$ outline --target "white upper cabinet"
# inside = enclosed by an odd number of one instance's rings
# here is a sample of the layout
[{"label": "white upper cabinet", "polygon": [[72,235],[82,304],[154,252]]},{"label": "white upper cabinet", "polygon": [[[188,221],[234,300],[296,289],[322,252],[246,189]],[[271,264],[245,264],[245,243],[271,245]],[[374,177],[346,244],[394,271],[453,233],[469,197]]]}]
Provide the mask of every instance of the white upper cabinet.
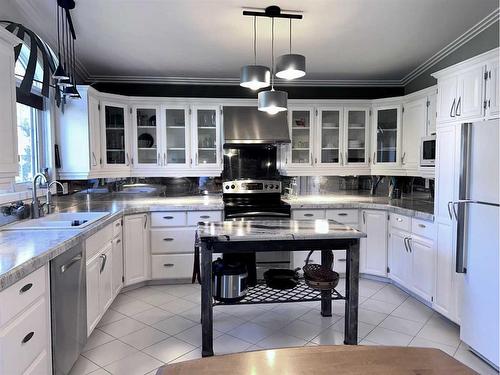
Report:
[{"label": "white upper cabinet", "polygon": [[311,107],[292,107],[288,113],[288,118],[290,131],[291,143],[288,148],[288,151],[285,163],[288,167],[294,168],[303,168],[312,165],[314,160],[313,151],[312,147],[314,138],[314,109]]},{"label": "white upper cabinet", "polygon": [[482,64],[466,70],[458,76],[458,82],[457,102],[455,112],[456,119],[461,121],[462,120],[477,119],[482,117],[483,113],[484,71],[486,67]]},{"label": "white upper cabinet", "polygon": [[457,97],[458,78],[455,76],[451,76],[438,80],[437,114],[438,112],[437,121],[438,123],[447,122],[451,122],[455,120],[455,116]]},{"label": "white upper cabinet", "polygon": [[436,123],[437,111],[436,107],[437,103],[436,104],[437,98],[437,91],[435,91],[435,92],[429,95],[428,94],[427,101],[427,121],[426,134],[427,136],[436,134]]},{"label": "white upper cabinet", "polygon": [[411,170],[418,170],[420,162],[420,139],[426,135],[427,111],[427,96],[404,104],[403,109],[402,132],[402,147],[401,164],[404,169]]},{"label": "white upper cabinet", "polygon": [[185,106],[166,105],[162,107],[162,112],[165,120],[164,141],[164,147],[162,157],[163,158],[162,165],[169,168],[173,168],[177,169],[182,168],[187,168],[190,166],[189,151],[189,108]]},{"label": "white upper cabinet", "polygon": [[212,106],[195,106],[191,107],[192,113],[191,140],[192,144],[192,160],[190,160],[193,168],[201,171],[206,170],[222,170],[222,142],[221,131],[220,110],[219,106]]},{"label": "white upper cabinet", "polygon": [[369,109],[365,107],[345,107],[344,112],[343,141],[343,149],[344,155],[342,158],[344,165],[355,166],[366,166],[368,163],[369,128]]},{"label": "white upper cabinet", "polygon": [[[319,122],[317,136],[318,138],[316,151],[314,157],[314,164],[318,164],[323,166],[328,165],[341,165],[344,163],[342,149],[342,135],[343,113],[342,107],[338,107],[336,108],[327,108],[319,110],[318,118]],[[292,131],[299,135],[301,131],[297,131],[297,126],[293,124],[293,114],[292,117]],[[304,152],[306,155],[305,151],[309,152],[309,149],[305,147]],[[303,133],[307,133],[305,130]]]},{"label": "white upper cabinet", "polygon": [[163,159],[161,138],[160,108],[156,106],[138,105],[140,106],[132,106],[132,119],[131,123],[132,127],[134,169],[149,169],[162,166]]},{"label": "white upper cabinet", "polygon": [[372,132],[372,137],[373,169],[384,169],[396,167],[400,165],[401,152],[400,148],[401,126],[401,105],[398,104],[394,105],[387,105],[374,107],[373,125]]},{"label": "white upper cabinet", "polygon": [[103,167],[108,170],[124,172],[125,177],[130,171],[131,167],[134,163],[133,157],[131,157],[129,149],[130,140],[129,139],[128,106],[119,102],[101,101],[100,107],[101,117],[101,134],[103,161]]},{"label": "white upper cabinet", "polygon": [[13,181],[18,172],[18,164],[16,106],[16,87],[14,71],[14,46],[21,42],[17,37],[2,28],[0,31],[0,70],[2,73],[0,77],[0,111],[1,115],[0,124],[0,130],[2,135],[0,138],[0,179],[10,180]]},{"label": "white upper cabinet", "polygon": [[500,88],[499,83],[499,63],[498,59],[493,59],[487,63],[486,96],[485,101],[486,115],[488,119],[494,118],[498,118],[500,115],[500,103],[499,92]]}]

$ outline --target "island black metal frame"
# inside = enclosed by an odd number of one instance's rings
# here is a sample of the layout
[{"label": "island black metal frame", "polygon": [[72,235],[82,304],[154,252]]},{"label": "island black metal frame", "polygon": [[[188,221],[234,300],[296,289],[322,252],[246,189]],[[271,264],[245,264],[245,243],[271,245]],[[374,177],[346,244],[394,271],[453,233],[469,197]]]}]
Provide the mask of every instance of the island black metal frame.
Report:
[{"label": "island black metal frame", "polygon": [[291,251],[318,250],[322,252],[321,261],[325,266],[328,259],[328,251],[347,250],[345,297],[335,290],[326,290],[320,291],[310,288],[301,282],[296,289],[282,291],[271,289],[261,284],[249,288],[247,295],[243,300],[234,304],[280,303],[291,302],[321,301],[321,316],[332,316],[332,300],[345,300],[345,312],[344,343],[348,345],[357,345],[358,325],[359,271],[359,238],[312,239],[296,240],[278,240],[227,241],[205,236],[198,241],[201,252],[202,275],[201,279],[201,312],[202,334],[202,357],[213,356],[213,307],[219,305],[226,305],[228,303],[214,302],[212,295],[212,253],[233,253],[255,251],[263,252],[270,251]]}]

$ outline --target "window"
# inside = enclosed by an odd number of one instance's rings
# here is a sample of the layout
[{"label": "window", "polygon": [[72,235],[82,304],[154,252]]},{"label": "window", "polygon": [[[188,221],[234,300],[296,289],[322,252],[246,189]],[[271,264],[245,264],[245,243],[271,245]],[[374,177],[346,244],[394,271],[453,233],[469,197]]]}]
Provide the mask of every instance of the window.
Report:
[{"label": "window", "polygon": [[38,161],[39,149],[38,151],[39,115],[38,110],[22,104],[17,103],[17,121],[18,143],[19,167],[19,174],[16,178],[16,183],[25,183],[31,181],[38,168]]}]

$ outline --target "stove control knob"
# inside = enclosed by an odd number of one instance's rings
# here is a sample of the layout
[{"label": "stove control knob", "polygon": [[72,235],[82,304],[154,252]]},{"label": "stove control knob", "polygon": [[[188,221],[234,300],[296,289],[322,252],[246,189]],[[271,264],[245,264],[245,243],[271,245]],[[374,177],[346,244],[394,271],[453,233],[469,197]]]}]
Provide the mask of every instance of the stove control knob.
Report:
[{"label": "stove control knob", "polygon": [[279,187],[279,185],[275,185],[275,188],[278,189]]},{"label": "stove control knob", "polygon": [[233,185],[235,184],[231,185],[231,189],[235,189],[235,185]]},{"label": "stove control knob", "polygon": [[265,186],[264,184],[264,188],[267,189],[268,187],[267,183]]},{"label": "stove control knob", "polygon": [[229,189],[229,185],[226,185],[225,188],[226,190]]}]

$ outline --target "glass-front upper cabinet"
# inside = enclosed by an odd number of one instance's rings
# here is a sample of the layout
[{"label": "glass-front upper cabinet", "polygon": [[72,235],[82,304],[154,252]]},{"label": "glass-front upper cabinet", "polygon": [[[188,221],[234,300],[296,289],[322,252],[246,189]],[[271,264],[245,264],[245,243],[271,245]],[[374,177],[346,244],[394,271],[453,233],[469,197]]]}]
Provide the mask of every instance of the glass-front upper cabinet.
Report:
[{"label": "glass-front upper cabinet", "polygon": [[159,112],[158,108],[154,106],[135,106],[132,111],[133,115],[132,123],[133,125],[134,149],[134,165],[139,166],[160,166],[162,162],[160,135]]},{"label": "glass-front upper cabinet", "polygon": [[375,108],[374,117],[375,130],[373,135],[374,147],[374,164],[396,164],[399,159],[399,139],[401,116],[401,106],[392,106],[390,107],[385,107]]},{"label": "glass-front upper cabinet", "polygon": [[188,163],[188,152],[187,141],[189,138],[189,108],[182,106],[166,106],[162,108],[165,117],[166,131],[166,146],[163,155],[163,165],[171,167],[185,167]]},{"label": "glass-front upper cabinet", "polygon": [[289,110],[288,114],[291,140],[290,151],[284,163],[294,166],[304,166],[311,165],[313,161],[312,143],[313,141],[313,110],[309,108],[296,108]]},{"label": "glass-front upper cabinet", "polygon": [[344,164],[366,164],[368,159],[367,152],[368,136],[369,110],[365,108],[345,108],[344,117],[345,115],[345,130],[344,153],[345,151],[344,160]]},{"label": "glass-front upper cabinet", "polygon": [[221,149],[222,147],[221,138],[219,106],[198,106],[192,108],[192,114],[193,122],[192,126],[193,136],[193,166],[202,168],[217,167],[221,166]]},{"label": "glass-front upper cabinet", "polygon": [[127,106],[118,103],[102,102],[101,105],[101,109],[102,139],[104,139],[103,145],[104,163],[108,169],[122,169],[131,165],[131,160],[127,145],[129,144],[128,140],[127,119]]},{"label": "glass-front upper cabinet", "polygon": [[[322,164],[343,164],[343,155],[341,151],[342,144],[341,143],[341,126],[343,122],[342,116],[343,118],[342,108],[328,109],[321,109],[318,114],[319,118],[319,143],[318,141],[319,149],[319,162]],[[314,164],[318,164],[318,157],[315,157]]]}]

